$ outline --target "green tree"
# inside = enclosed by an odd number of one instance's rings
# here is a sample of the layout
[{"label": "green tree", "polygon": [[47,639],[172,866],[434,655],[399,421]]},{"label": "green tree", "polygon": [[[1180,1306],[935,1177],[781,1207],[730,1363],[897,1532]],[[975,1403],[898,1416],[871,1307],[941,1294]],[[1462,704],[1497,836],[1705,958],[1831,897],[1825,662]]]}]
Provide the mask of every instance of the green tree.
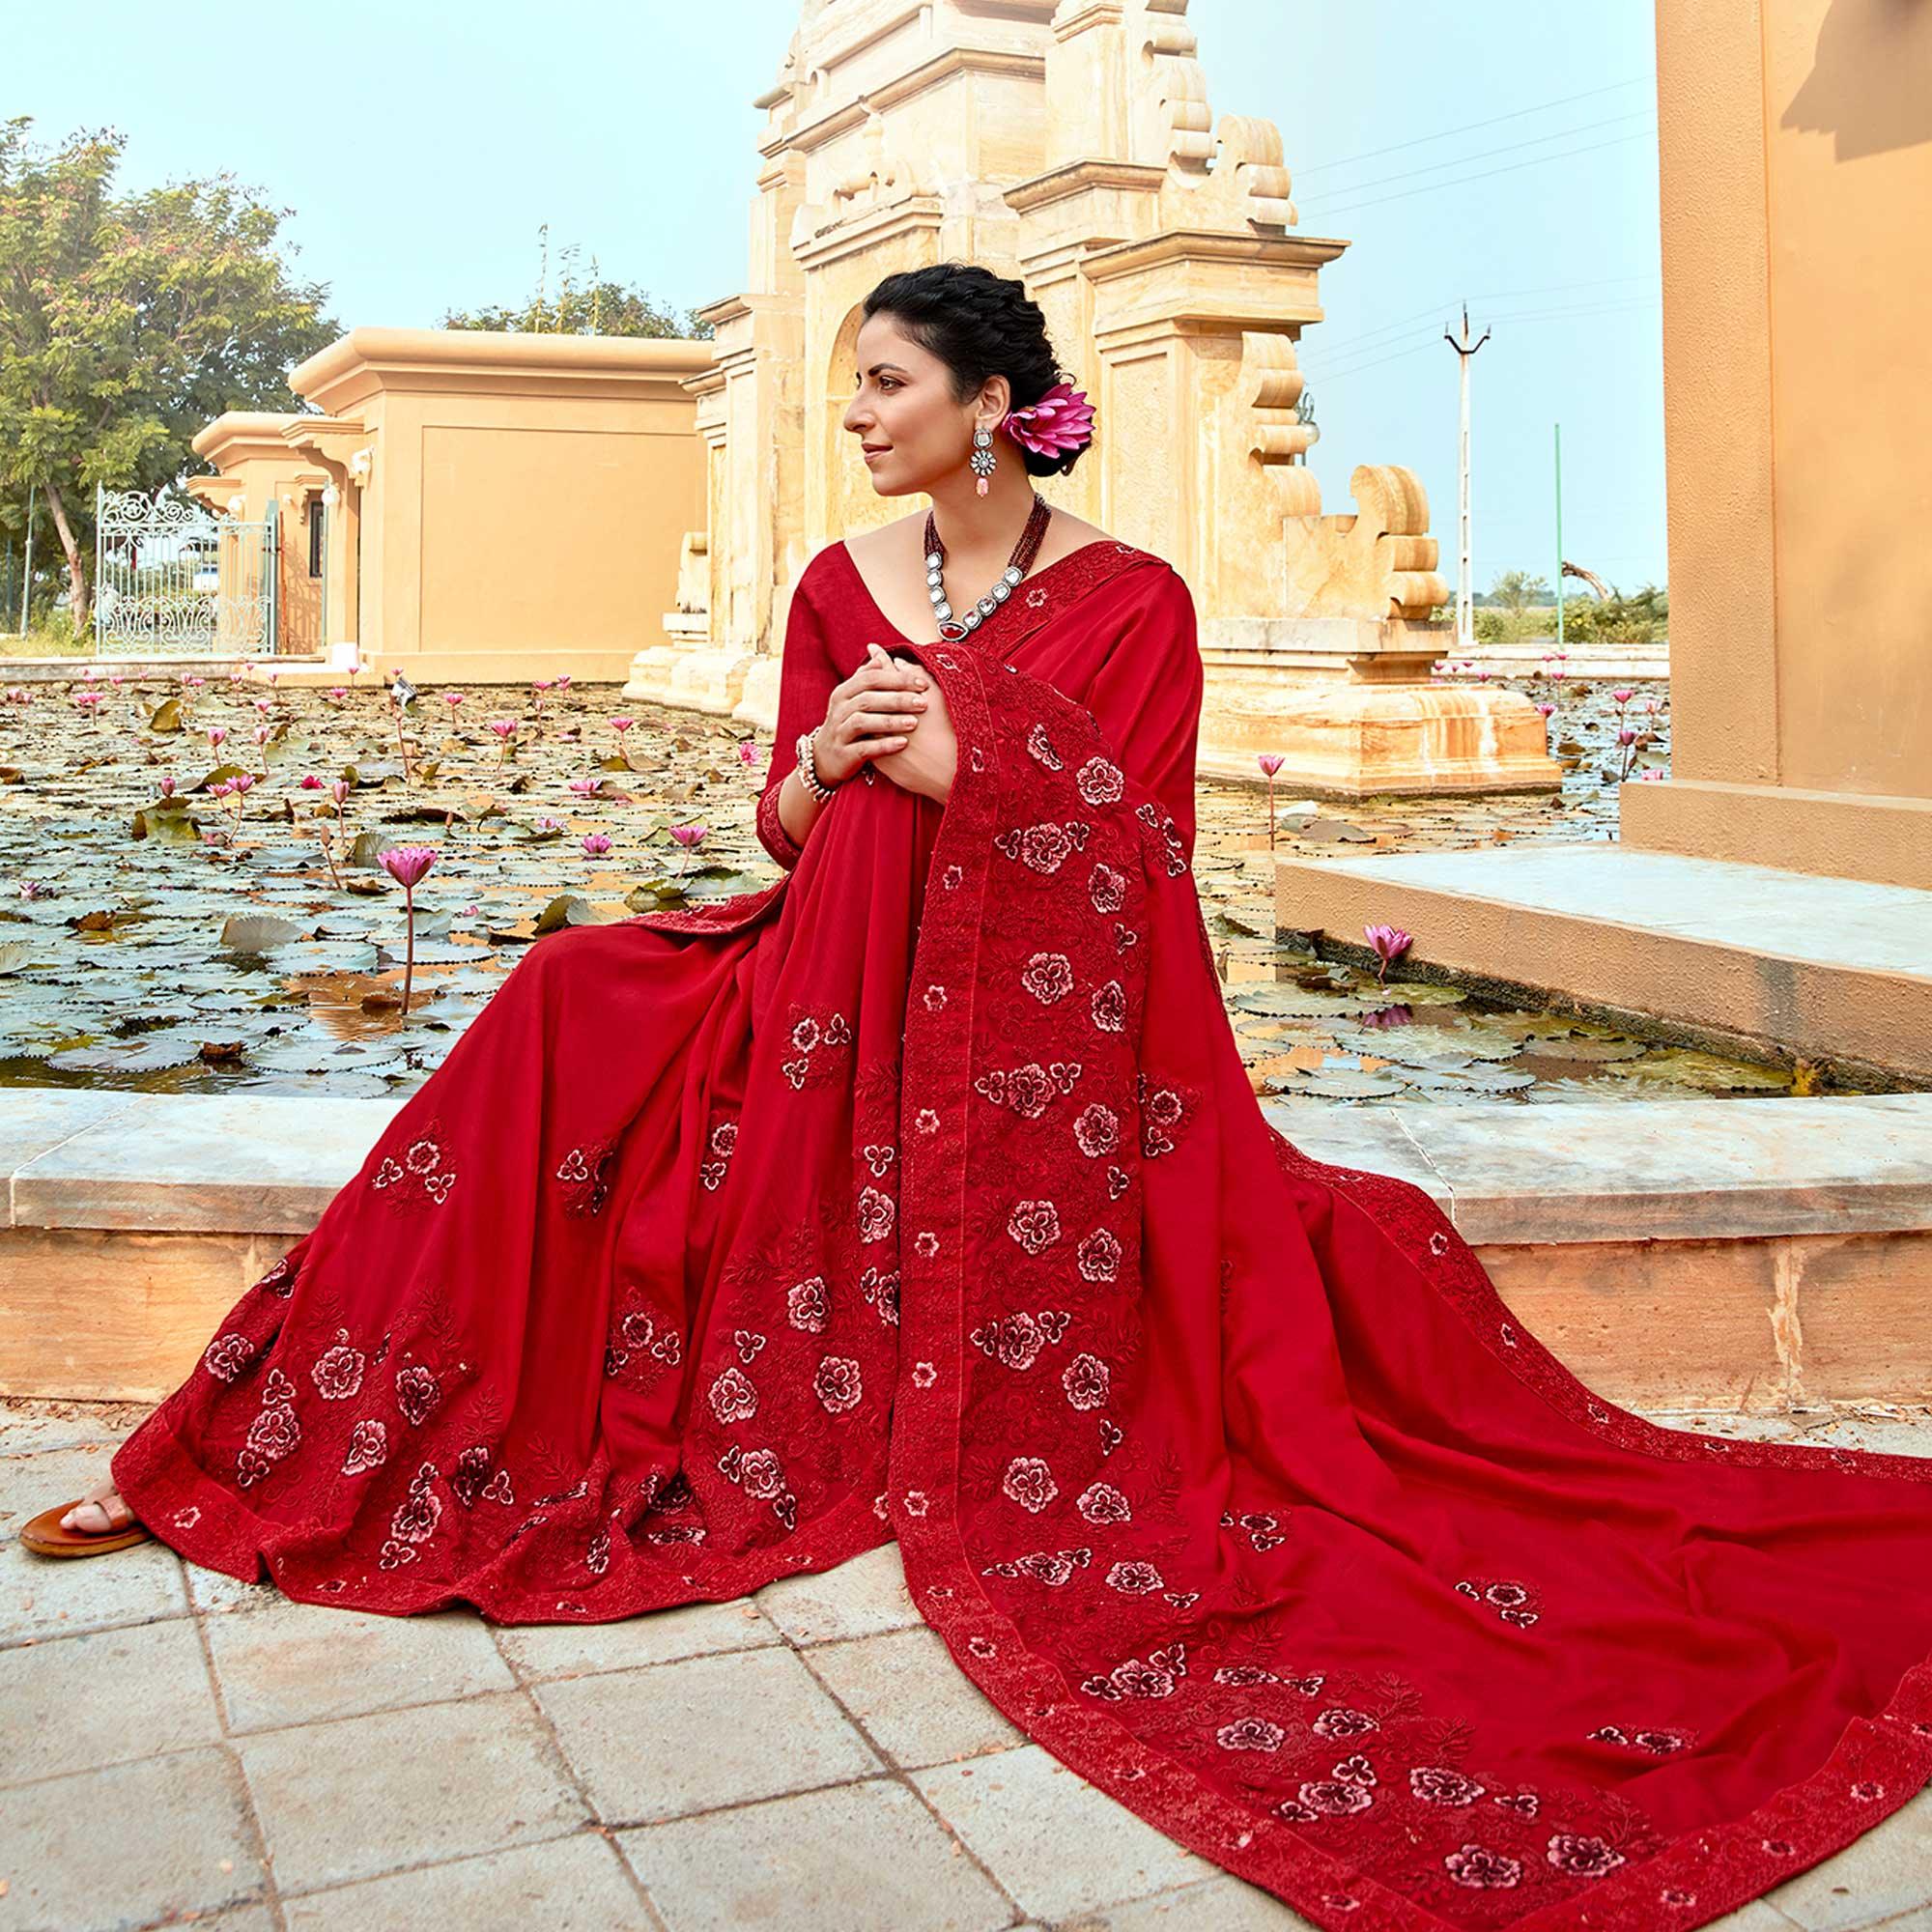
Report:
[{"label": "green tree", "polygon": [[113,130],[80,131],[52,151],[29,142],[30,116],[0,123],[0,491],[10,526],[22,523],[29,484],[38,485],[66,558],[71,619],[78,629],[88,621],[94,487],[154,490],[199,467],[189,446],[195,434],[223,410],[293,407],[288,371],[339,333],[321,311],[327,285],[294,282],[274,244],[288,210],[271,210],[226,174],[122,195],[114,184],[126,138]]},{"label": "green tree", "polygon": [[489,306],[468,311],[449,310],[443,316],[439,327],[455,329],[637,337],[711,339],[713,325],[658,305],[639,289],[604,278],[593,254],[588,281],[576,280],[579,246],[573,242],[558,253],[558,288],[554,295],[550,289],[548,224],[541,227],[538,287],[527,300],[515,306]]},{"label": "green tree", "polygon": [[1518,615],[1530,605],[1553,602],[1548,580],[1518,569],[1497,574],[1490,591],[1490,602]]}]

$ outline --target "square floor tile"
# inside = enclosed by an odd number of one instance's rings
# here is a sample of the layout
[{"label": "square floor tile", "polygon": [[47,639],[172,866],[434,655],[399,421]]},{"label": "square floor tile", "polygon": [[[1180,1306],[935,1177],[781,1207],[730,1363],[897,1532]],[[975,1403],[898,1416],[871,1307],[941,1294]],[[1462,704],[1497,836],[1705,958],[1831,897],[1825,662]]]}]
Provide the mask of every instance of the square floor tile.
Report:
[{"label": "square floor tile", "polygon": [[541,1722],[520,1690],[307,1725],[239,1739],[237,1744],[262,1821],[279,1886],[285,1893],[315,1889],[398,1869],[562,1835],[586,1820],[583,1804],[558,1765]]},{"label": "square floor tile", "polygon": [[788,1648],[774,1648],[699,1658],[646,1668],[536,1685],[532,1690],[602,1817],[608,1823],[646,1822],[867,1776],[882,1769],[876,1754]]}]

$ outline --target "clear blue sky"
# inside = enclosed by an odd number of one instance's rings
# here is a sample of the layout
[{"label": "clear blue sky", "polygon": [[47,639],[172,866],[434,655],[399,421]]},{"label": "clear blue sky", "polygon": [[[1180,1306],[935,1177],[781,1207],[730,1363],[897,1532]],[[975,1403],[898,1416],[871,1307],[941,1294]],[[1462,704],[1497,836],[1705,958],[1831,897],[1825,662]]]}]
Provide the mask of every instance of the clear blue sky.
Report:
[{"label": "clear blue sky", "polygon": [[[1473,533],[1476,587],[1511,566],[1553,576],[1552,424],[1563,423],[1565,554],[1627,589],[1665,575],[1652,0],[1192,0],[1213,114],[1266,115],[1281,127],[1304,232],[1351,242],[1321,282],[1327,320],[1305,333],[1301,350],[1323,437],[1310,456],[1329,511],[1346,510],[1349,472],[1360,462],[1406,462],[1422,474],[1451,583],[1456,558],[1456,357],[1441,333],[1466,296],[1475,333],[1493,332],[1473,362]],[[535,284],[538,224],[661,301],[684,309],[742,289],[760,92],[774,81],[798,11],[796,0],[472,1],[464,8],[341,0],[327,8],[188,12],[109,0],[87,8],[37,9],[13,23],[0,114],[32,114],[40,139],[108,125],[128,136],[124,180],[140,185],[227,169],[290,210],[298,271],[327,282],[341,325],[432,326],[444,310],[523,299]]]}]

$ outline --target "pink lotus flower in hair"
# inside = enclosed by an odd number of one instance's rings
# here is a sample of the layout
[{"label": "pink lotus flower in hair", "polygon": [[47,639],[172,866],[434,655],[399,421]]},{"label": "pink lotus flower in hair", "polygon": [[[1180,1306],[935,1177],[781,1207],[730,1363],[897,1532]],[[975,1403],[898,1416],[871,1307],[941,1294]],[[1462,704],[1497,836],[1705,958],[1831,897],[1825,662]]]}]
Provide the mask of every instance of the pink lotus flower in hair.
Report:
[{"label": "pink lotus flower in hair", "polygon": [[1085,393],[1060,381],[1033,405],[1008,412],[1002,426],[1016,442],[1044,456],[1054,457],[1084,446],[1092,438],[1094,412]]}]

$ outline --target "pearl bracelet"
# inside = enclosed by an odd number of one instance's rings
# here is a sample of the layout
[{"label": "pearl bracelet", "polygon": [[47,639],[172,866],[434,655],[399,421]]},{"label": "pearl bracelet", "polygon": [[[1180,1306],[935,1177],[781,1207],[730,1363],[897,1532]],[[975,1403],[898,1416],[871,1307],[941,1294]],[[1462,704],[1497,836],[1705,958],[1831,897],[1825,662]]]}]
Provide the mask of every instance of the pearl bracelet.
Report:
[{"label": "pearl bracelet", "polygon": [[826,783],[817,776],[813,755],[813,742],[817,726],[800,734],[795,746],[797,765],[801,781],[809,794],[822,805],[831,799],[836,787]]}]

